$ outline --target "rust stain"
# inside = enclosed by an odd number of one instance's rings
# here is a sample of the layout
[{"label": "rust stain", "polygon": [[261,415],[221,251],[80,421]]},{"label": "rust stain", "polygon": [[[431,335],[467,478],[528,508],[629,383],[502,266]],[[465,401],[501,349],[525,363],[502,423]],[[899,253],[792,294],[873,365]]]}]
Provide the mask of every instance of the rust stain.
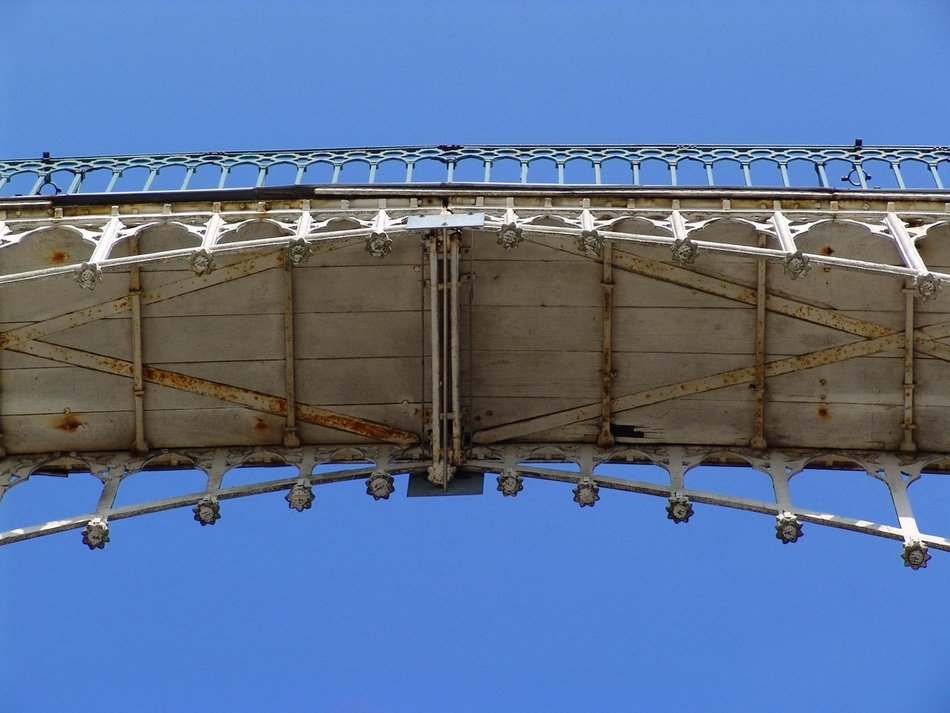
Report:
[{"label": "rust stain", "polygon": [[85,428],[85,422],[80,419],[77,415],[70,412],[67,412],[57,419],[55,427],[66,432],[72,433]]},{"label": "rust stain", "polygon": [[265,421],[261,418],[257,416],[255,425],[255,429],[259,431],[265,431],[269,429],[269,427]]},{"label": "rust stain", "polygon": [[824,421],[831,420],[831,415],[830,411],[825,404],[821,404],[818,409],[818,414],[820,418]]},{"label": "rust stain", "polygon": [[[240,405],[278,416],[286,416],[288,406],[285,398],[241,388],[154,367],[143,368],[143,377],[146,381]],[[307,405],[296,404],[296,417],[302,421],[375,439],[398,444],[416,444],[419,438],[414,434],[371,421],[341,414]]]},{"label": "rust stain", "polygon": [[61,264],[65,262],[70,258],[69,254],[61,250],[55,250],[50,257],[50,262],[53,264]]},{"label": "rust stain", "polygon": [[822,255],[830,256],[834,254],[834,251],[831,247],[826,245],[827,246],[822,246],[819,251]]}]

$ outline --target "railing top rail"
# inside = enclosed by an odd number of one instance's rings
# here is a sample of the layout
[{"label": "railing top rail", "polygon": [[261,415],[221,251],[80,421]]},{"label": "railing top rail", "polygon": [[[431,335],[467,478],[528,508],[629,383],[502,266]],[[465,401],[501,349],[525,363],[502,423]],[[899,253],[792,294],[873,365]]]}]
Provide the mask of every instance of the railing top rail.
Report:
[{"label": "railing top rail", "polygon": [[437,145],[253,151],[202,152],[76,157],[49,157],[0,160],[0,195],[23,195],[183,190],[311,184],[504,183],[570,185],[643,185],[817,188],[882,188],[902,190],[941,190],[950,185],[950,146],[866,146],[858,144],[837,146],[681,144],[675,145]]}]

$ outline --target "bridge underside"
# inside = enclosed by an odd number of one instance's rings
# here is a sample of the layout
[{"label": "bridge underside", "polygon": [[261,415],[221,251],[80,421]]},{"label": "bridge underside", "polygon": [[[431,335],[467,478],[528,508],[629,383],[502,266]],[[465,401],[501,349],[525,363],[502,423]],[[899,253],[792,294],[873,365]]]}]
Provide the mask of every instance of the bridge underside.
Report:
[{"label": "bridge underside", "polygon": [[[187,196],[38,197],[0,202],[0,421],[4,453],[0,495],[41,473],[91,472],[103,482],[102,497],[87,513],[2,534],[0,543],[161,509],[353,477],[383,478],[412,471],[447,492],[472,473],[497,472],[505,495],[527,476],[573,481],[579,504],[605,486],[739,507],[950,549],[950,539],[917,531],[907,491],[922,471],[946,471],[950,442],[950,308],[940,285],[950,278],[950,214],[945,194],[812,191],[590,189],[454,186],[334,188],[218,192],[214,201]],[[801,510],[789,497],[788,479],[806,467],[860,468],[887,485],[899,519],[896,527]],[[205,491],[125,510],[113,506],[123,479],[141,469],[187,467],[209,473]],[[682,476],[692,465],[712,463],[749,464],[772,477],[774,502],[754,502],[686,489]],[[229,467],[295,463],[298,476],[229,490],[221,481]],[[669,485],[657,486],[601,474],[596,468],[608,462],[655,463],[669,471]],[[327,472],[314,466],[343,461],[357,469]],[[550,470],[554,461],[576,463],[577,471]]]}]

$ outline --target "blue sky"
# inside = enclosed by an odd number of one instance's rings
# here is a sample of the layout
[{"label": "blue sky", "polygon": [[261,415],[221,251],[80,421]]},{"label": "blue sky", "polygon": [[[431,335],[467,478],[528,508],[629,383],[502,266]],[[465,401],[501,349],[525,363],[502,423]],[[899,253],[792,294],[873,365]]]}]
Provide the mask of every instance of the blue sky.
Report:
[{"label": "blue sky", "polygon": [[[226,502],[215,527],[200,528],[188,509],[121,521],[105,551],[87,551],[76,531],[0,548],[0,646],[8,653],[0,677],[0,711],[108,710],[545,711],[607,710],[946,711],[950,706],[950,677],[945,670],[950,559],[940,551],[920,573],[903,568],[896,542],[813,526],[796,545],[781,546],[767,517],[699,505],[689,524],[673,526],[658,499],[604,491],[596,508],[578,509],[565,485],[530,481],[517,499],[502,498],[490,484],[482,498],[369,499],[359,482],[318,488],[313,509],[297,515],[278,494]],[[950,5],[945,2],[588,2],[347,2],[6,2],[0,57],[0,156],[24,156],[429,143],[848,143],[947,144],[947,68],[950,64]],[[853,473],[804,475],[792,488],[808,505],[891,520],[879,484]],[[90,492],[81,478],[39,483],[29,499],[11,495],[0,510],[4,530],[16,514],[55,515]],[[937,480],[919,491],[924,529],[944,533],[950,488]],[[728,479],[740,494],[761,492],[763,476],[738,472]]]}]

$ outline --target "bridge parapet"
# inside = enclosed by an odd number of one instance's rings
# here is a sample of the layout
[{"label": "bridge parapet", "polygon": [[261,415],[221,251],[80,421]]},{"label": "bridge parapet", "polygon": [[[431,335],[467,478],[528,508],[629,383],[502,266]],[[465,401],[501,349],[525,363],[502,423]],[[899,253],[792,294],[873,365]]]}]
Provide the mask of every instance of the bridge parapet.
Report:
[{"label": "bridge parapet", "polygon": [[854,146],[714,145],[444,145],[229,152],[207,152],[80,157],[50,157],[0,160],[0,196],[243,188],[284,185],[475,183],[546,185],[706,186],[923,190],[945,190],[950,183],[950,146],[864,146],[858,141]]}]

